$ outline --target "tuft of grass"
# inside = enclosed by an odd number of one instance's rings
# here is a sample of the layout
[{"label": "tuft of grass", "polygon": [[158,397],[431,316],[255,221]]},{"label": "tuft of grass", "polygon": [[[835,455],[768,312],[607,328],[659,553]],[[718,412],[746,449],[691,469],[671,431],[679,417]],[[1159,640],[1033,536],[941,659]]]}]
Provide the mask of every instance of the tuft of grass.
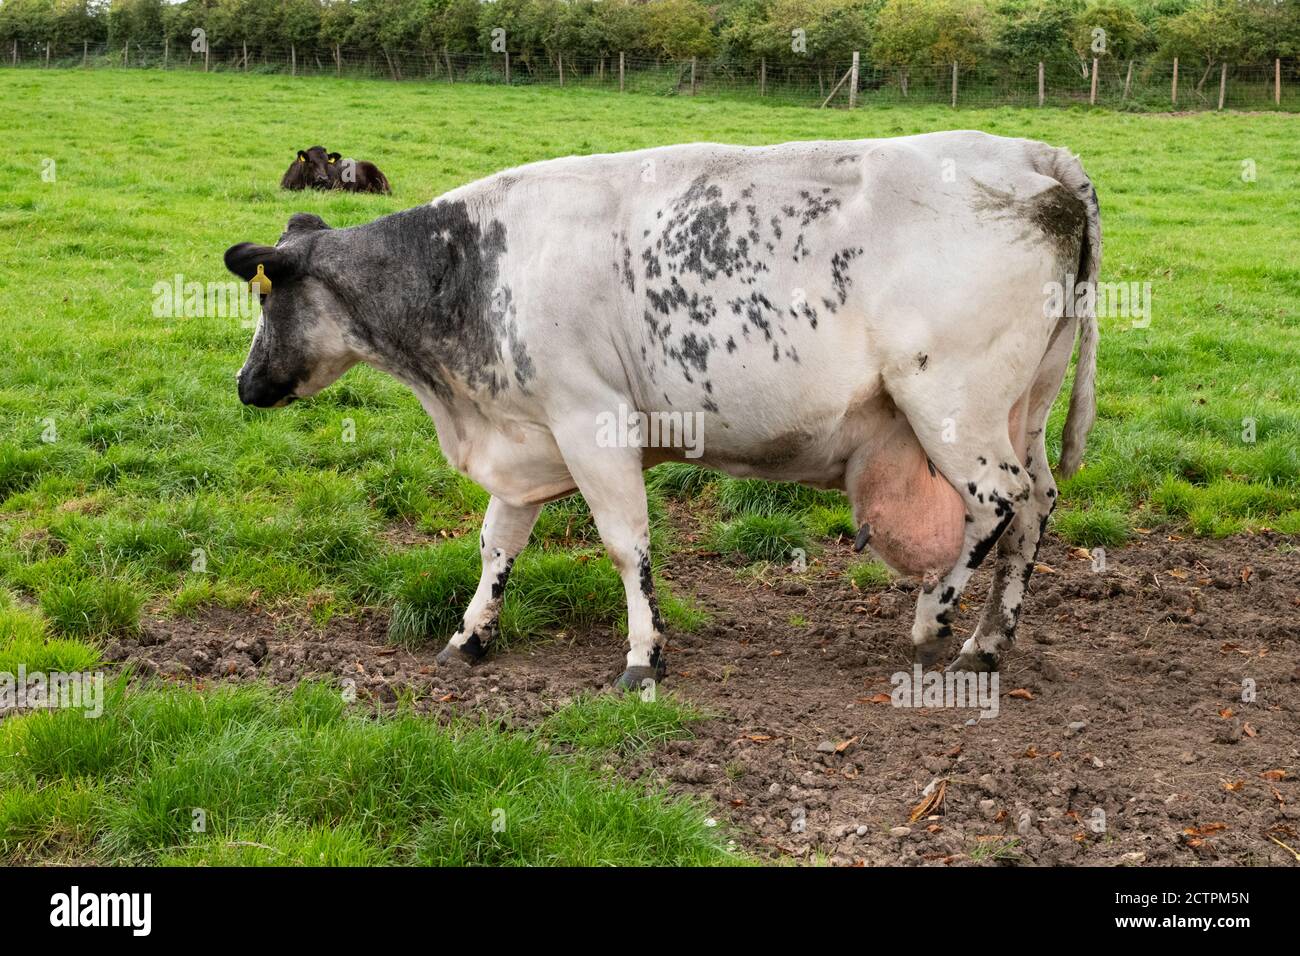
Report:
[{"label": "tuft of grass", "polygon": [[1121,545],[1130,537],[1130,521],[1125,513],[1107,508],[1089,508],[1060,511],[1053,516],[1053,526],[1057,534],[1069,543],[1085,547],[1101,546],[1114,547]]},{"label": "tuft of grass", "polygon": [[0,609],[0,673],[16,673],[20,665],[30,672],[82,672],[94,670],[101,662],[100,654],[96,649],[80,640],[49,637],[46,631],[45,622],[37,613],[11,605]]},{"label": "tuft of grass", "polygon": [[540,734],[545,738],[584,754],[599,754],[614,751],[627,754],[645,750],[669,740],[689,736],[688,725],[704,717],[699,710],[660,691],[653,700],[643,700],[639,694],[607,694],[596,696],[582,696],[547,717],[540,726]]},{"label": "tuft of grass", "polygon": [[648,488],[667,496],[683,500],[688,500],[696,497],[710,486],[720,481],[722,477],[719,473],[683,462],[668,462],[650,469],[646,474],[646,483]]},{"label": "tuft of grass", "polygon": [[838,492],[813,489],[803,485],[786,482],[775,482],[758,479],[738,479],[726,478],[719,482],[717,499],[723,518],[753,515],[767,516],[805,512],[815,507],[840,508],[844,506],[844,497]]},{"label": "tuft of grass", "polygon": [[741,554],[751,561],[785,562],[789,560],[796,549],[809,550],[808,534],[802,523],[794,516],[779,514],[748,514],[718,526],[713,534],[718,551]]},{"label": "tuft of grass", "polygon": [[132,633],[139,630],[143,598],[138,587],[124,581],[104,578],[83,578],[64,583],[55,583],[41,592],[40,607],[51,628],[56,634],[86,638],[99,638],[121,633]]},{"label": "tuft of grass", "polygon": [[894,573],[884,564],[877,560],[854,563],[845,572],[845,576],[856,589],[863,590],[886,587],[894,580]]}]

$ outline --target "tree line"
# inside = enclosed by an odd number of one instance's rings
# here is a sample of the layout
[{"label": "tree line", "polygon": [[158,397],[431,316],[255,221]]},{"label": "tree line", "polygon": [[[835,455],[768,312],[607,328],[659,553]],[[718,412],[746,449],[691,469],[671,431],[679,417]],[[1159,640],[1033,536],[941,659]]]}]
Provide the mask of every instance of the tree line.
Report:
[{"label": "tree line", "polygon": [[1220,63],[1260,63],[1300,55],[1300,0],[719,0],[713,4],[699,0],[182,0],[0,0],[0,42],[80,48],[83,43],[156,47],[166,39],[176,49],[191,49],[197,28],[213,50],[241,46],[323,52],[338,48],[377,56],[388,51],[425,50],[486,54],[507,51],[520,61],[617,56],[676,59],[711,58],[749,63],[765,58],[773,67],[846,62],[853,51],[861,51],[865,65],[896,69],[940,63],[1032,64],[1041,61],[1177,57],[1210,70]]}]

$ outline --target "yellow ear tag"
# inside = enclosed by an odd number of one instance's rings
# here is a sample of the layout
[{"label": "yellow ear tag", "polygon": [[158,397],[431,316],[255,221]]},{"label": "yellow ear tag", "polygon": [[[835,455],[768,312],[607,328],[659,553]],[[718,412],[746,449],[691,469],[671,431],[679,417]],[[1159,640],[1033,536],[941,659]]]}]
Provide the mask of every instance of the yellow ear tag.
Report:
[{"label": "yellow ear tag", "polygon": [[327,159],[329,164],[333,164],[335,163],[335,159],[331,157],[331,158]]},{"label": "yellow ear tag", "polygon": [[250,288],[264,295],[269,293],[272,288],[271,280],[265,274],[263,264],[259,263],[257,267],[257,273],[250,281]]},{"label": "yellow ear tag", "polygon": [[299,156],[297,160],[299,164],[300,163],[305,163],[305,159],[303,157]]}]

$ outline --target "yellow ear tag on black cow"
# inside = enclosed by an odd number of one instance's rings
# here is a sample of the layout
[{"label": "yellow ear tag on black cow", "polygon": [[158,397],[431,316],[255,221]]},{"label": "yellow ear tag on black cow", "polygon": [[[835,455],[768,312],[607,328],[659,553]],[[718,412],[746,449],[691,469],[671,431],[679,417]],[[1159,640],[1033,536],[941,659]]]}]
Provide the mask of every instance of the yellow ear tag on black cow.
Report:
[{"label": "yellow ear tag on black cow", "polygon": [[336,162],[335,158],[331,157],[327,159],[329,164],[333,164]]},{"label": "yellow ear tag on black cow", "polygon": [[305,163],[305,159],[303,157],[299,156],[297,159],[298,164],[299,163]]},{"label": "yellow ear tag on black cow", "polygon": [[250,288],[264,295],[268,294],[272,288],[272,282],[265,274],[263,264],[259,263],[257,267],[257,273],[250,281]]}]

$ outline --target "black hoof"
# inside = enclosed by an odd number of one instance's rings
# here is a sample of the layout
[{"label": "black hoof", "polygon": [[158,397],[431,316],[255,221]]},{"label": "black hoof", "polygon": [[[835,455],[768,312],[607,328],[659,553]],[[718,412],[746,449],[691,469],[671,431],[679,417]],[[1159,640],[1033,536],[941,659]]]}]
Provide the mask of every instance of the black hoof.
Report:
[{"label": "black hoof", "polygon": [[913,657],[914,663],[919,664],[924,671],[940,664],[947,652],[945,642],[938,641],[933,643],[924,645],[914,645]]},{"label": "black hoof", "polygon": [[947,666],[946,671],[951,673],[960,672],[982,673],[996,671],[998,667],[999,661],[996,655],[980,651],[976,651],[972,653],[962,653]]},{"label": "black hoof", "polygon": [[648,679],[657,683],[662,681],[666,674],[666,662],[661,652],[653,665],[640,665],[628,667],[616,681],[614,685],[617,690],[642,690],[644,681]]},{"label": "black hoof", "polygon": [[860,553],[866,548],[870,541],[872,536],[870,524],[864,523],[859,529],[856,535],[854,543],[854,551]]},{"label": "black hoof", "polygon": [[459,661],[469,665],[477,664],[486,654],[486,650],[479,641],[477,635],[472,635],[462,646],[456,646],[449,642],[437,655],[435,660],[438,665],[445,665],[453,661]]}]

